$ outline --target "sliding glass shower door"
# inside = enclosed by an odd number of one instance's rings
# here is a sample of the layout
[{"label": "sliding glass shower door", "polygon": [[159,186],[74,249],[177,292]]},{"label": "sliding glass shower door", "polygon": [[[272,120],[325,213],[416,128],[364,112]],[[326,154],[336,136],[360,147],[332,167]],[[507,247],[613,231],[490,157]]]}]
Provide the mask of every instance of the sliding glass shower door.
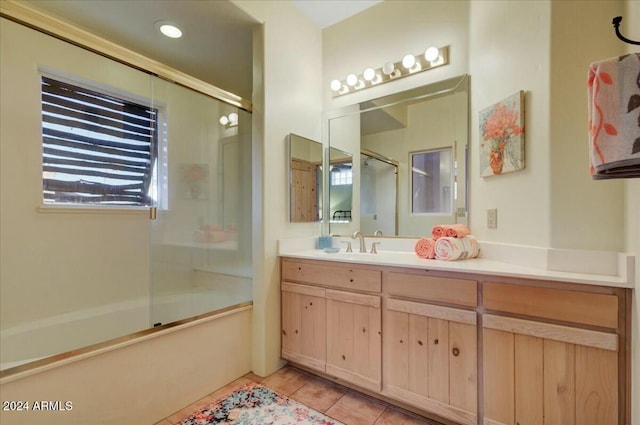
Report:
[{"label": "sliding glass shower door", "polygon": [[159,112],[159,136],[157,176],[157,203],[155,217],[151,222],[151,324],[156,326],[189,318],[247,302],[251,299],[251,115],[247,112],[207,96],[163,80],[157,79],[154,86],[154,103]]}]

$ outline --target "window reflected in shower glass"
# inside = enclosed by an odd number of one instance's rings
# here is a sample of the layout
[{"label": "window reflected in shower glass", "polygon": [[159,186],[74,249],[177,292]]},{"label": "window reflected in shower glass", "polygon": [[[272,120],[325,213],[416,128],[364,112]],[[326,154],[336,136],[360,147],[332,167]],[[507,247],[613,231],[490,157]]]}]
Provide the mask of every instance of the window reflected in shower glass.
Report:
[{"label": "window reflected in shower glass", "polygon": [[441,149],[409,153],[412,170],[411,177],[411,189],[412,197],[411,206],[413,214],[422,214],[426,213],[437,214],[448,214],[452,213],[454,174],[452,148]]}]

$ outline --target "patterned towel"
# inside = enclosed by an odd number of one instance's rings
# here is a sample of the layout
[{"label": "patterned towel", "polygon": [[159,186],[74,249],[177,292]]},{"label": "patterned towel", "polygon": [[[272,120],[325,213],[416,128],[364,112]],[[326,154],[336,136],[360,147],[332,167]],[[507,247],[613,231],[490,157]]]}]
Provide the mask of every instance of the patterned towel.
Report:
[{"label": "patterned towel", "polygon": [[435,249],[436,259],[450,261],[476,257],[479,253],[479,247],[476,239],[473,235],[468,235],[462,238],[446,237],[442,237],[437,240],[435,244]]},{"label": "patterned towel", "polygon": [[591,162],[590,172],[594,179],[602,179],[640,177],[640,53],[634,53],[590,64],[588,83],[589,142]]}]

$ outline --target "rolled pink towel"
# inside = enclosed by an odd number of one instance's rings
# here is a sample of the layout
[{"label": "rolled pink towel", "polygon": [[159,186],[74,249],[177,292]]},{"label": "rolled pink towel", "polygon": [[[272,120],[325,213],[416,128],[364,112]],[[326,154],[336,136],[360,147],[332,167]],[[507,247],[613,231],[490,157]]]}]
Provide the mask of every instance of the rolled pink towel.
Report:
[{"label": "rolled pink towel", "polygon": [[466,225],[462,224],[455,224],[453,225],[447,226],[446,231],[446,236],[449,237],[454,237],[461,238],[466,236],[470,234],[470,230],[469,229]]},{"label": "rolled pink towel", "polygon": [[422,238],[417,241],[415,247],[415,251],[418,256],[425,259],[435,259],[435,240],[432,238]]},{"label": "rolled pink towel", "polygon": [[477,241],[475,237],[471,235],[460,238],[450,237],[443,237],[438,239],[435,244],[435,253],[436,259],[450,261],[468,258],[475,258],[479,253],[479,249]]},{"label": "rolled pink towel", "polygon": [[432,237],[436,240],[441,237],[456,237],[460,238],[466,236],[470,234],[470,230],[466,225],[462,224],[453,224],[451,225],[437,225],[432,228]]},{"label": "rolled pink towel", "polygon": [[432,227],[432,238],[435,240],[446,236],[446,230],[445,225],[437,225]]}]

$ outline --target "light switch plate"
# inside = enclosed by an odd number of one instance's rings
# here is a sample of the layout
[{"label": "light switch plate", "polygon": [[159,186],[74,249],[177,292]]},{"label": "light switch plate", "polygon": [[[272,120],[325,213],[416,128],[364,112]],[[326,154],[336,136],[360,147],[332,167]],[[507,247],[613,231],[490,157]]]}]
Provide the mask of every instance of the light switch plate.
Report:
[{"label": "light switch plate", "polygon": [[494,209],[487,209],[487,227],[493,229],[497,228],[497,208],[492,208]]}]

